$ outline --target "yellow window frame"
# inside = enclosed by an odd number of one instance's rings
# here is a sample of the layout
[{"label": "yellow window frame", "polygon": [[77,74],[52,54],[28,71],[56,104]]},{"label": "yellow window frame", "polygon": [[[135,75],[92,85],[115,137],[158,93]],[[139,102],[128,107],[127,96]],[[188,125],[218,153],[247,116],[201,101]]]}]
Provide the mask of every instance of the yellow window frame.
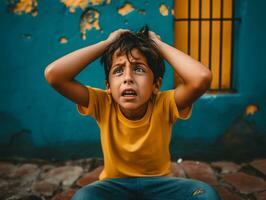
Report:
[{"label": "yellow window frame", "polygon": [[[232,58],[233,50],[232,46],[233,38],[233,20],[234,15],[233,11],[234,9],[233,0],[175,0],[174,5],[174,14],[175,18],[174,25],[174,46],[178,49],[198,60],[211,70],[213,78],[210,89],[210,91],[221,91],[223,90],[228,91],[232,90]],[[182,80],[176,73],[174,76],[174,83],[176,87]]]}]

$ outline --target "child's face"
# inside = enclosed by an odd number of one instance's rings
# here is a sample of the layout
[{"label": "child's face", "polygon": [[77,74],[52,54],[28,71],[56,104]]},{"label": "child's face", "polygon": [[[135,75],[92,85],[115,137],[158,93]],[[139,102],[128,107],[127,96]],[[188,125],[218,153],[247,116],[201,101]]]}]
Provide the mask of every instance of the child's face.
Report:
[{"label": "child's face", "polygon": [[118,103],[122,111],[141,111],[147,108],[147,104],[152,94],[157,92],[160,86],[154,82],[154,77],[153,73],[149,67],[147,63],[146,59],[138,49],[134,49],[130,52],[133,56],[129,55],[129,61],[126,55],[119,55],[116,50],[113,56],[113,60],[111,68],[109,74],[109,82],[106,82],[107,92],[112,95],[113,99]]}]

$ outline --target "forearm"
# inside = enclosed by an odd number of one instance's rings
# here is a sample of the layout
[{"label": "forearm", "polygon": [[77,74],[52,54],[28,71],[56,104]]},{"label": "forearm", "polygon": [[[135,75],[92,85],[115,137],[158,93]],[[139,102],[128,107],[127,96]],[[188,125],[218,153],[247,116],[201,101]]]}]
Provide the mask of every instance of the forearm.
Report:
[{"label": "forearm", "polygon": [[159,51],[161,55],[174,69],[177,74],[183,79],[184,83],[185,84],[189,84],[196,87],[208,87],[210,83],[211,79],[211,73],[209,69],[207,68],[202,64],[196,60],[175,48],[169,45],[158,39],[156,42]]},{"label": "forearm", "polygon": [[46,67],[45,72],[46,79],[50,82],[54,82],[63,80],[65,81],[69,81],[73,80],[75,76],[79,74],[85,67],[96,59],[100,56],[101,56],[105,49],[109,44],[110,43],[106,40],[100,42],[93,45],[88,46],[70,53],[56,60],[50,64]]}]

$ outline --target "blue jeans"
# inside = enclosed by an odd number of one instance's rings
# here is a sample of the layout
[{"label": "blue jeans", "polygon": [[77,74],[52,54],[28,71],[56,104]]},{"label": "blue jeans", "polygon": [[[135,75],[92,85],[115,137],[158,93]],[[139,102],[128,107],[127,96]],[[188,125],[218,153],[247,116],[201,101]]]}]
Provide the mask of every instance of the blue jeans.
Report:
[{"label": "blue jeans", "polygon": [[189,179],[174,177],[137,177],[135,178],[116,178],[108,179],[101,181],[97,181],[82,188],[77,191],[72,198],[72,200],[220,200],[218,193],[209,185],[200,181]]}]

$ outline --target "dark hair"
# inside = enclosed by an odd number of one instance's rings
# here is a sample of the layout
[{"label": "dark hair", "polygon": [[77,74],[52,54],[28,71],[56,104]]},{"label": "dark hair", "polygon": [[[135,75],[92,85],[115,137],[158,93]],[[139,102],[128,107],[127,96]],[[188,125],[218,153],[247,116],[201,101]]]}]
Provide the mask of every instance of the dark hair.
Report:
[{"label": "dark hair", "polygon": [[109,80],[108,78],[109,74],[112,64],[112,59],[115,52],[119,49],[119,54],[121,55],[126,54],[128,58],[130,54],[133,58],[131,51],[134,49],[137,49],[143,54],[147,61],[147,63],[152,71],[154,75],[154,81],[156,81],[160,76],[162,79],[165,71],[165,65],[163,59],[160,55],[157,49],[155,42],[151,39],[149,37],[149,29],[147,25],[140,29],[142,30],[135,32],[130,31],[122,33],[119,38],[109,45],[106,49],[101,58],[101,62],[104,66],[105,73],[107,82]]}]

